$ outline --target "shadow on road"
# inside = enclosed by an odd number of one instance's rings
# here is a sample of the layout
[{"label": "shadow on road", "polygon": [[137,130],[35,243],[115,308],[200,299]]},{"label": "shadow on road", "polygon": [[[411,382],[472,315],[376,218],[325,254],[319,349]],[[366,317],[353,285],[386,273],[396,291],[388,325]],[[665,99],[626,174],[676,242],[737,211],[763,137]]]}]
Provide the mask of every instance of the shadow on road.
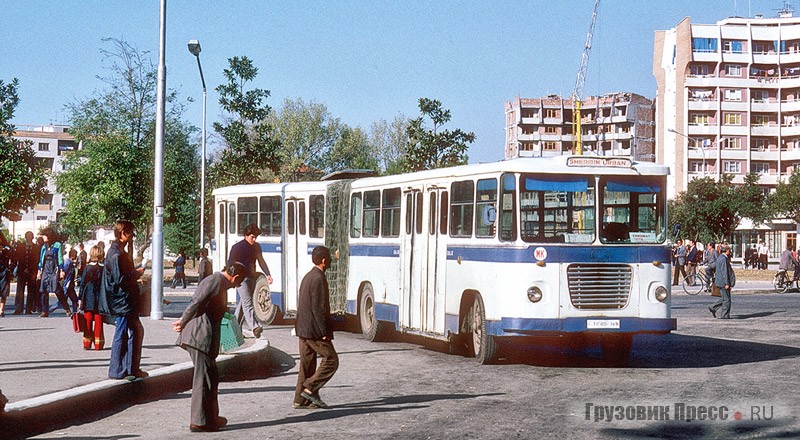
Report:
[{"label": "shadow on road", "polygon": [[[770,361],[800,356],[800,348],[774,344],[732,340],[710,337],[670,334],[668,335],[637,335],[634,339],[632,350],[626,366],[636,368],[704,368]],[[542,344],[517,346],[512,350],[501,346],[501,364],[525,364],[535,366],[593,368],[614,366],[604,360],[599,347],[593,346],[586,347],[574,342],[546,340],[542,338]]]}]

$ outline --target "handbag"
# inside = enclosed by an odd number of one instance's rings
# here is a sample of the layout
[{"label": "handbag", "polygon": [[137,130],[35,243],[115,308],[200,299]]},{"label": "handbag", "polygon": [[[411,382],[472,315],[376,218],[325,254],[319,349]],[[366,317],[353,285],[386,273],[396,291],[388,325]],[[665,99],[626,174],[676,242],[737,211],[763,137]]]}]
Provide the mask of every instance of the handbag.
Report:
[{"label": "handbag", "polygon": [[721,294],[719,288],[716,284],[712,284],[711,295],[711,296],[720,297],[721,297]]},{"label": "handbag", "polygon": [[86,320],[84,314],[77,312],[79,313],[73,313],[72,316],[73,329],[75,333],[83,333],[86,328]]}]

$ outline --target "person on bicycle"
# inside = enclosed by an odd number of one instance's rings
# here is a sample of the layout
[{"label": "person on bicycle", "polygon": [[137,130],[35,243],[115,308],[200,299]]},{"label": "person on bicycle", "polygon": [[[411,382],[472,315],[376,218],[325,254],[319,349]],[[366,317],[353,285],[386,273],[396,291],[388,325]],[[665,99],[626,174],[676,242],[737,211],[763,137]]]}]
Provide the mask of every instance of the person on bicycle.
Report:
[{"label": "person on bicycle", "polygon": [[783,270],[787,272],[787,275],[790,270],[794,270],[792,282],[798,280],[800,277],[800,263],[797,259],[795,255],[795,251],[788,246],[780,255],[779,270]]}]

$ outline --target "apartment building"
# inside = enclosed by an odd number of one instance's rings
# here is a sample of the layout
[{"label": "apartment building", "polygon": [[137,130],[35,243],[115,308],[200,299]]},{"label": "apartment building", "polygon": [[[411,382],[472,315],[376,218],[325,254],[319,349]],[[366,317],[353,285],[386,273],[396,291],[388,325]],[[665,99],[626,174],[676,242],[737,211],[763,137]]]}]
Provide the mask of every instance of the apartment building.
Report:
[{"label": "apartment building", "polygon": [[[633,93],[611,93],[600,96],[589,96],[581,102],[581,125],[583,154],[610,156],[628,156],[635,160],[654,161],[654,107],[651,100]],[[505,158],[551,156],[575,153],[573,126],[574,101],[557,95],[550,95],[542,98],[516,98],[505,103],[506,125],[506,135]]]},{"label": "apartment building", "polygon": [[[669,30],[655,32],[653,71],[657,81],[656,116],[656,161],[671,166],[669,198],[684,190],[692,179],[709,176],[718,178],[723,174],[733,174],[733,183],[742,183],[749,172],[759,173],[765,193],[787,178],[800,164],[800,18],[795,18],[791,10],[783,10],[774,18],[755,17],[751,18],[731,17],[712,24],[692,24],[689,16]],[[783,246],[796,244],[795,225],[787,222],[773,221],[754,229],[751,225],[742,225],[733,240],[740,245],[765,240],[771,244],[773,256],[777,256]]]},{"label": "apartment building", "polygon": [[12,221],[3,217],[3,226],[10,231],[15,238],[24,236],[25,231],[31,230],[35,233],[42,227],[56,221],[65,204],[64,198],[56,191],[54,174],[63,170],[61,159],[66,152],[76,150],[80,145],[68,131],[69,127],[61,125],[49,125],[47,126],[17,126],[14,136],[22,147],[27,140],[31,142],[30,147],[35,151],[38,163],[50,172],[47,184],[47,195],[31,209],[22,214],[18,221]]}]

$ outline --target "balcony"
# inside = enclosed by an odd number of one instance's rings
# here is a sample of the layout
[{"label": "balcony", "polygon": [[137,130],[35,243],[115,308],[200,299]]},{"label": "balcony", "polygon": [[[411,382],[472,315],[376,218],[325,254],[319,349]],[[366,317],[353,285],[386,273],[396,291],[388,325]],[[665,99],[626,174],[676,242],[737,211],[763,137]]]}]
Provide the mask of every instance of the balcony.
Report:
[{"label": "balcony", "polygon": [[718,126],[716,123],[702,124],[692,124],[690,123],[688,127],[688,135],[716,135],[718,131]]},{"label": "balcony", "polygon": [[750,154],[751,156],[751,160],[762,161],[767,161],[776,160],[778,156],[777,150],[764,150],[766,151],[751,150]]},{"label": "balcony", "polygon": [[800,125],[796,125],[796,124],[791,123],[786,125],[782,125],[781,130],[781,134],[784,136],[796,136],[800,135]]},{"label": "balcony", "polygon": [[800,160],[800,148],[794,148],[796,149],[792,149],[786,150],[781,152],[780,157],[781,160],[786,161],[793,161]]},{"label": "balcony", "polygon": [[764,100],[755,100],[755,99],[751,101],[751,107],[752,111],[757,112],[778,112],[780,105],[777,100],[772,100],[768,99]]},{"label": "balcony", "polygon": [[521,120],[521,124],[541,124],[541,119],[538,115],[534,117],[522,117]]},{"label": "balcony", "polygon": [[781,110],[784,112],[793,112],[797,111],[800,112],[800,100],[792,100],[790,101],[783,101],[781,105]]},{"label": "balcony", "polygon": [[[749,103],[742,101],[726,100],[721,103],[721,109],[724,111],[735,111],[744,112],[748,111]],[[777,104],[775,104],[774,112],[777,112],[778,108]]]},{"label": "balcony", "polygon": [[[755,136],[778,136],[780,131],[780,127],[776,124],[772,125],[751,125],[750,130],[751,134]],[[740,134],[738,133],[729,133],[732,134]]]}]

